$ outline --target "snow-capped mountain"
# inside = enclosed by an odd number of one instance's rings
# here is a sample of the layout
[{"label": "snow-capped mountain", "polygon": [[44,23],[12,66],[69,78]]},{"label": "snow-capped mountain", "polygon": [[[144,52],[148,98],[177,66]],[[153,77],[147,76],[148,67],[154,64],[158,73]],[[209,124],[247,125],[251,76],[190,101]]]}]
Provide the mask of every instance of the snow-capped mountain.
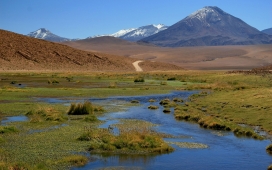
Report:
[{"label": "snow-capped mountain", "polygon": [[123,29],[115,33],[111,34],[111,36],[119,38],[119,37],[123,36],[128,33],[137,29],[138,28],[131,28],[129,29]]},{"label": "snow-capped mountain", "polygon": [[119,38],[124,39],[130,41],[137,41],[144,38],[148,37],[155,34],[168,28],[169,27],[162,24],[155,25],[153,24],[151,25],[143,26],[128,32],[128,33],[125,34],[121,36],[119,36]]},{"label": "snow-capped mountain", "polygon": [[169,27],[162,24],[155,25],[154,24],[150,25],[144,26],[137,28],[123,29],[115,33],[111,34],[103,35],[99,35],[88,37],[89,38],[93,38],[105,36],[110,36],[114,37],[119,38],[130,41],[137,41],[141,39],[152,35],[164,30],[168,28]]},{"label": "snow-capped mountain", "polygon": [[71,41],[71,39],[66,38],[58,36],[52,33],[48,30],[44,28],[41,28],[37,30],[29,33],[28,35],[27,33],[27,36],[40,39],[56,42]]},{"label": "snow-capped mountain", "polygon": [[255,28],[249,25],[240,19],[229,14],[217,7],[207,6],[191,14],[185,18],[175,24],[171,26],[166,30],[158,33],[154,35],[148,37],[141,40],[143,42],[154,44],[160,46],[168,46],[172,47],[187,46],[198,46],[233,45],[242,45],[265,44],[272,43],[272,38],[268,35],[261,32]]}]

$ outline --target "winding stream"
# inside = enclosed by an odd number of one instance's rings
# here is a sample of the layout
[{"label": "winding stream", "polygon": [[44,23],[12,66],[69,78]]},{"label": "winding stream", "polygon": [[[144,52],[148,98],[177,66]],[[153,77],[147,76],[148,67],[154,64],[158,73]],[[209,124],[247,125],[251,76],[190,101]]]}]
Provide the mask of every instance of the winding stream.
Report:
[{"label": "winding stream", "polygon": [[[166,98],[172,99],[175,97],[179,97],[183,99],[187,99],[192,94],[196,93],[198,91],[180,91],[167,94],[143,96],[118,97],[102,98],[91,98],[87,100],[102,105],[106,108],[111,108],[111,106],[122,107],[122,103],[137,100],[141,103],[137,106],[128,107],[123,111],[108,113],[98,119],[107,121],[99,127],[101,128],[105,128],[112,124],[118,123],[120,119],[137,119],[151,122],[158,125],[153,128],[157,131],[177,136],[179,136],[174,138],[166,138],[165,141],[172,143],[177,142],[200,143],[208,146],[208,148],[198,149],[181,148],[176,145],[172,145],[175,149],[175,151],[168,154],[152,155],[141,155],[95,154],[90,155],[92,161],[83,167],[72,168],[73,170],[106,169],[160,169],[223,169],[227,170],[240,169],[254,170],[259,169],[266,169],[272,162],[272,156],[266,153],[265,148],[270,144],[269,140],[260,141],[245,137],[241,138],[234,136],[232,132],[228,132],[212,130],[200,128],[198,124],[181,121],[176,120],[173,115],[173,110],[168,114],[163,113],[163,107],[159,105],[159,101]],[[72,102],[68,100],[47,98],[39,99],[40,100],[51,103],[59,103],[68,104]],[[156,110],[149,110],[148,107],[152,103],[148,102],[149,98],[157,101],[152,104],[160,107]]]},{"label": "winding stream", "polygon": [[[208,148],[204,149],[195,149],[181,148],[175,145],[172,146],[177,150],[169,154],[153,155],[118,155],[96,154],[91,156],[95,158],[95,161],[89,162],[86,166],[72,169],[74,170],[101,169],[174,169],[235,169],[266,169],[272,162],[272,157],[266,153],[265,148],[271,142],[267,140],[260,141],[249,138],[238,138],[231,132],[225,132],[203,129],[196,124],[174,120],[173,111],[169,114],[163,113],[163,109],[159,104],[160,99],[179,97],[185,99],[196,91],[184,91],[182,92],[175,92],[165,95],[158,95],[134,97],[115,97],[104,99],[89,99],[93,102],[101,102],[117,100],[122,100],[127,101],[136,100],[140,100],[140,105],[131,107],[125,111],[110,113],[99,119],[109,120],[104,126],[111,124],[117,123],[116,120],[121,119],[136,119],[148,121],[160,125],[155,127],[156,131],[162,132],[178,136],[184,136],[179,138],[167,138],[166,141],[177,142],[187,142],[200,143],[208,145]],[[157,100],[152,105],[160,106],[158,110],[149,110],[147,107],[151,104],[147,101],[151,98]]]}]

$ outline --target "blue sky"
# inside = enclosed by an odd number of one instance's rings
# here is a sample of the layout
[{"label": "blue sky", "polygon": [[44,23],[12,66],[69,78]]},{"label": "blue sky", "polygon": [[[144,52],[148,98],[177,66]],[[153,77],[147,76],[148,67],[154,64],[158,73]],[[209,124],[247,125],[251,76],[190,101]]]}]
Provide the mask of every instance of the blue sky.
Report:
[{"label": "blue sky", "polygon": [[133,28],[151,24],[164,24],[170,26],[181,20],[193,12],[206,6],[217,6],[226,12],[241,19],[250,25],[260,30],[272,27],[272,0],[166,0],[81,0],[0,0],[0,29],[6,30],[22,34],[27,34],[40,28],[46,28],[55,34],[63,37],[72,38],[87,38],[85,37],[101,34],[110,34],[123,29]]}]

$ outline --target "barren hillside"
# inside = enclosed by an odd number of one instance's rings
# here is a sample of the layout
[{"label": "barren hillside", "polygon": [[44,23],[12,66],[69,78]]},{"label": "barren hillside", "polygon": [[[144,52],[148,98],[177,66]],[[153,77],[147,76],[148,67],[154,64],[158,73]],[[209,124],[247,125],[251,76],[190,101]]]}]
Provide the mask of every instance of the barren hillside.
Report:
[{"label": "barren hillside", "polygon": [[[38,39],[32,38],[18,34],[2,30],[0,30],[0,70],[44,70],[53,71],[57,70],[62,71],[134,71],[135,69],[132,64],[136,59],[114,55],[107,54],[96,52],[89,51],[89,52],[73,48],[66,45],[60,44]],[[181,69],[179,67],[162,63],[157,63],[157,70]]]},{"label": "barren hillside", "polygon": [[99,37],[91,40],[85,41],[65,42],[64,44],[68,45],[72,47],[88,51],[98,51],[133,58],[140,59],[144,59],[152,61],[161,62],[165,62],[173,64],[189,69],[225,70],[242,69],[250,69],[263,66],[268,65],[272,62],[272,45],[249,45],[245,46],[241,45],[233,46],[215,46],[185,47],[173,48],[142,45],[136,43],[126,42],[119,42],[113,38],[112,38],[110,42],[108,38],[106,42],[106,40]]}]

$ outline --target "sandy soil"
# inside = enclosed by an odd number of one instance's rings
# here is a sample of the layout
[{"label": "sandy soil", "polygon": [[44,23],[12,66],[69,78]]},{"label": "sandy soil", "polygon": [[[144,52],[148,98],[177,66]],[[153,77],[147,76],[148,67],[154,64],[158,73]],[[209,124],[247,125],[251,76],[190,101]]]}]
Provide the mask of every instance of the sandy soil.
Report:
[{"label": "sandy soil", "polygon": [[141,60],[147,60],[159,62],[165,62],[177,65],[183,67],[187,69],[206,69],[221,70],[244,69],[250,69],[264,66],[272,64],[272,44],[268,45],[235,46],[215,46],[189,47],[171,48],[142,45],[136,43],[128,42],[115,38],[105,38],[101,37],[97,38],[72,42],[63,43],[72,47],[88,51],[98,51],[127,57],[134,58]]}]

